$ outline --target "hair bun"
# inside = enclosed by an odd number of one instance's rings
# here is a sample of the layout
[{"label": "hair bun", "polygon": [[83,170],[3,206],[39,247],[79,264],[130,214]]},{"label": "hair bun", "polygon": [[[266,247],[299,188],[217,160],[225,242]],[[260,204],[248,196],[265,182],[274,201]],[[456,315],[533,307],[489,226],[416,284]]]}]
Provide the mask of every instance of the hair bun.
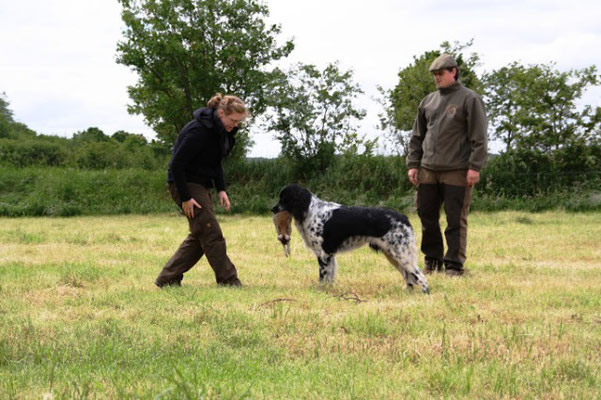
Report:
[{"label": "hair bun", "polygon": [[223,98],[223,96],[221,93],[217,93],[208,101],[207,105],[209,108],[216,109],[218,108]]}]

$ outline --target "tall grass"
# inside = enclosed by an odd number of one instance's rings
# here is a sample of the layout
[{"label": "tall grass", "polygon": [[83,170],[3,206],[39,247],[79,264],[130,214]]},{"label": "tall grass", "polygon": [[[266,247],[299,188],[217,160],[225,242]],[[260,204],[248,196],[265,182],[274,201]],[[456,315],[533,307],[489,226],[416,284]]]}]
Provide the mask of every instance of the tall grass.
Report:
[{"label": "tall grass", "polygon": [[[67,168],[3,167],[0,171],[0,216],[65,216],[86,215],[141,214],[167,212],[175,208],[166,190],[166,172],[162,170],[127,169],[85,170]],[[274,203],[280,190],[288,183],[295,182],[306,186],[323,198],[348,205],[378,205],[408,211],[412,210],[414,188],[409,184],[403,159],[399,157],[379,157],[340,157],[325,171],[300,171],[288,161],[280,159],[272,160],[236,161],[226,165],[226,176],[228,180],[228,195],[234,200],[232,210],[233,214],[266,214]],[[472,205],[473,210],[489,211],[510,210],[539,211],[558,209],[577,211],[601,210],[601,192],[598,185],[581,185],[535,193],[527,196],[515,195],[509,196],[497,194],[490,186],[490,175],[477,187]]]},{"label": "tall grass", "polygon": [[[136,216],[51,218],[3,218],[0,222],[0,399],[144,398],[152,399],[293,398],[389,399],[410,398],[598,398],[601,378],[601,214],[552,212],[534,214],[505,212],[471,215],[468,260],[470,273],[466,278],[429,277],[431,296],[406,290],[398,273],[380,256],[366,248],[340,256],[337,284],[318,285],[317,263],[294,231],[291,258],[284,257],[269,216],[220,216],[229,252],[245,285],[242,289],[218,288],[204,259],[184,277],[183,288],[156,289],[153,280],[186,233],[186,221],[175,213]],[[413,213],[410,218],[419,235],[419,223]]]},{"label": "tall grass", "polygon": [[0,215],[9,216],[61,216],[163,212],[171,210],[173,206],[166,189],[166,176],[164,172],[156,172],[138,169],[83,170],[64,168],[28,168],[20,169],[7,167],[0,169]]}]

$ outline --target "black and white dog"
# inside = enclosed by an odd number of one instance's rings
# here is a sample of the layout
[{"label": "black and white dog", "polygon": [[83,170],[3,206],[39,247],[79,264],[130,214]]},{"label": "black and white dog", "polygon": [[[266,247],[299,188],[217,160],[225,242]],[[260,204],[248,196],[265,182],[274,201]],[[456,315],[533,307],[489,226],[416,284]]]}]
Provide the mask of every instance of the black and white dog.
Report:
[{"label": "black and white dog", "polygon": [[295,184],[290,184],[280,192],[279,201],[271,210],[275,214],[285,211],[293,215],[296,227],[308,248],[312,249],[319,260],[319,280],[329,282],[334,281],[337,267],[335,253],[351,250],[367,244],[373,249],[382,251],[390,262],[401,272],[409,289],[419,284],[423,292],[429,293],[429,288],[424,275],[417,265],[417,251],[412,227],[407,217],[391,209],[362,207],[346,207],[336,203],[321,200],[308,190]]}]

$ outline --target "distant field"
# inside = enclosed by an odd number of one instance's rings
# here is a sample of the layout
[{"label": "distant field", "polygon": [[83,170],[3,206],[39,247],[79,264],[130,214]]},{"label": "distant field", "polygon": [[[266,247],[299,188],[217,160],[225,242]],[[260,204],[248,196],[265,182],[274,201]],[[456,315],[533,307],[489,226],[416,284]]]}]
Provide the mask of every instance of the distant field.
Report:
[{"label": "distant field", "polygon": [[[438,275],[429,277],[432,295],[405,290],[400,274],[382,257],[365,248],[339,257],[338,283],[325,286],[318,284],[317,263],[293,230],[292,256],[285,259],[269,217],[220,216],[230,255],[246,287],[239,289],[219,288],[205,259],[185,277],[182,288],[158,290],[152,282],[186,233],[185,219],[175,214],[132,216],[0,219],[0,399],[80,398],[209,399],[388,399],[467,398],[599,398],[601,383],[601,213],[472,213],[468,248],[470,276],[458,279]],[[412,224],[419,231],[418,217],[411,215]]]}]

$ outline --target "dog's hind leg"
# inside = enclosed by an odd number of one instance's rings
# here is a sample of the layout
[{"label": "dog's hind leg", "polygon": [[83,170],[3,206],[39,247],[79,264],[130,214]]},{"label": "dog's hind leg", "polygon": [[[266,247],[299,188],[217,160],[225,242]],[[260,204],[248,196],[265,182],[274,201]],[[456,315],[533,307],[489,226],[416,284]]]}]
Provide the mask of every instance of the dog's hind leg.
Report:
[{"label": "dog's hind leg", "polygon": [[398,252],[393,249],[392,251],[384,251],[385,254],[390,263],[396,267],[402,275],[406,283],[408,288],[412,288],[416,285],[419,285],[424,293],[429,293],[429,287],[426,281],[425,275],[422,272],[417,265],[417,257],[416,250],[408,248],[406,251]]},{"label": "dog's hind leg", "polygon": [[318,256],[319,268],[319,278],[320,282],[334,282],[335,278],[337,266],[335,255],[329,254],[325,254],[327,255]]}]

